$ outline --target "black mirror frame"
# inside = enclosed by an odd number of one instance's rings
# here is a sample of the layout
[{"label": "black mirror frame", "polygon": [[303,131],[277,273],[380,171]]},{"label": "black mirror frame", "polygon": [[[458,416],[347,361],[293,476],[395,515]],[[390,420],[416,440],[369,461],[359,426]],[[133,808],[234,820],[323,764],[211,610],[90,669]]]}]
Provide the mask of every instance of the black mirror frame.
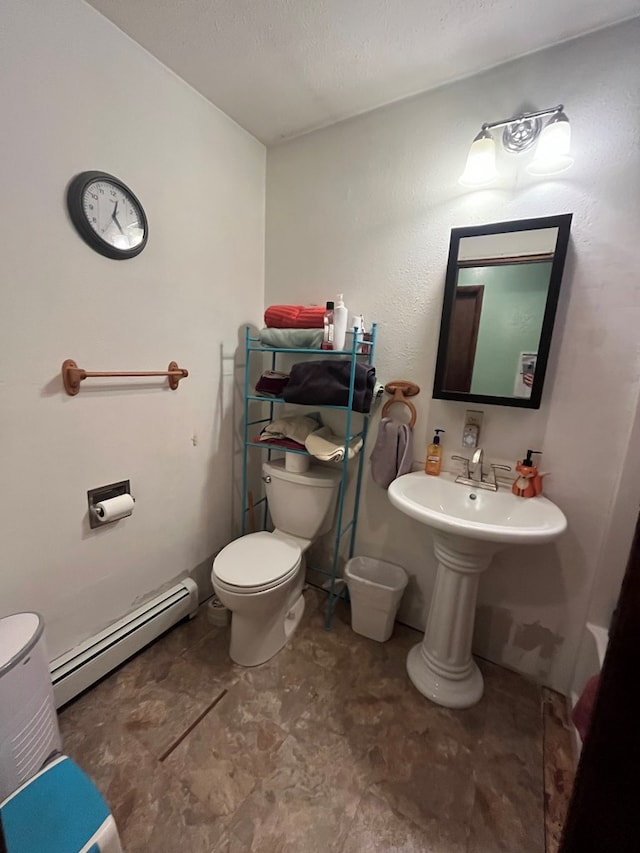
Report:
[{"label": "black mirror frame", "polygon": [[[573,214],[569,213],[553,216],[496,223],[478,226],[453,228],[451,232],[440,333],[432,398],[445,400],[536,409],[540,407],[554,323],[570,234],[570,227]],[[533,385],[530,398],[506,397],[447,391],[442,388],[445,374],[450,322],[453,309],[457,282],[459,245],[461,238],[558,227],[558,236],[550,276],[549,287],[543,320]]]}]

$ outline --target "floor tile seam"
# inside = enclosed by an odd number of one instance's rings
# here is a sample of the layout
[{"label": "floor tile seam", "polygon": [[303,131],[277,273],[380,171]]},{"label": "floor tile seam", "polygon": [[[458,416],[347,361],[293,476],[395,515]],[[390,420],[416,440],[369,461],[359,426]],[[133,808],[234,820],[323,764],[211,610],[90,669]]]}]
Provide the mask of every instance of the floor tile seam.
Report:
[{"label": "floor tile seam", "polygon": [[[268,721],[281,733],[282,738],[280,743],[272,756],[272,763],[262,772],[251,771],[255,778],[254,783],[243,799],[239,802],[234,811],[228,814],[217,818],[221,822],[224,829],[231,833],[231,824],[236,814],[246,801],[266,779],[270,777],[278,768],[274,766],[276,763],[277,757],[287,740],[291,735],[284,728],[271,720]],[[183,741],[189,738],[197,726],[207,715],[206,713],[202,718],[183,739]],[[194,792],[186,780],[185,783],[195,798],[202,802],[199,796]],[[229,691],[225,691],[219,698],[219,701],[228,695]],[[215,706],[211,710],[215,710]]]},{"label": "floor tile seam", "polygon": [[228,693],[228,689],[224,687],[218,695],[203,709],[200,712],[184,730],[174,739],[170,745],[166,747],[157,759],[161,764],[178,748],[178,746],[190,736],[198,726],[216,706]]},{"label": "floor tile seam", "polygon": [[211,694],[203,696],[203,691],[191,687],[179,689],[171,688],[167,688],[168,692],[177,693],[181,695],[185,694],[197,702],[201,703],[208,700],[210,695],[214,695],[214,691],[231,690],[239,681],[241,677],[233,677],[231,673],[213,673],[210,671],[204,671],[205,690],[211,689]]},{"label": "floor tile seam", "polygon": [[222,630],[217,626],[211,626],[210,630],[196,640],[185,646],[181,651],[177,653],[180,658],[185,658],[190,654],[194,648],[204,643],[205,641],[213,639],[214,636],[218,636]]},{"label": "floor tile seam", "polygon": [[[173,683],[171,679],[156,680],[150,679],[132,690],[126,695],[120,697],[119,703],[123,706],[129,703],[139,707],[141,694],[145,691],[159,691],[167,701],[173,697],[187,696],[198,705],[212,701],[211,696],[217,696],[219,692],[230,687],[225,679],[221,678],[217,685],[214,679],[207,687],[211,687],[211,694],[203,696],[202,690],[188,686]],[[181,657],[176,657],[176,662],[182,661]],[[207,673],[208,679],[212,673]]]}]

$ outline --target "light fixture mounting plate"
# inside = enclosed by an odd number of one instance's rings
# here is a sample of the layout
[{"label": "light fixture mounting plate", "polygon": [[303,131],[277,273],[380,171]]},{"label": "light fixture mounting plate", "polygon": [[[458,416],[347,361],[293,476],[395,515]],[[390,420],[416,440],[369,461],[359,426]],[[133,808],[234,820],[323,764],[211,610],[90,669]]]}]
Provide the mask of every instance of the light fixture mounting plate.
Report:
[{"label": "light fixture mounting plate", "polygon": [[503,132],[503,146],[508,151],[518,153],[528,150],[536,141],[542,129],[542,124],[541,119],[537,117],[531,118],[520,117],[506,125]]}]

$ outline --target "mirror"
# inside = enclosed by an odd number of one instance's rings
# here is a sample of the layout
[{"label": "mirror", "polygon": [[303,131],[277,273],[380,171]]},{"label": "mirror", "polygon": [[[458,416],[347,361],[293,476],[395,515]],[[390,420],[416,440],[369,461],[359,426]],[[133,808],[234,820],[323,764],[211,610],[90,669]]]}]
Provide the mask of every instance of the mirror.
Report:
[{"label": "mirror", "polygon": [[539,409],[569,236],[572,213],[549,217],[452,229],[433,396],[437,399],[464,401]]}]

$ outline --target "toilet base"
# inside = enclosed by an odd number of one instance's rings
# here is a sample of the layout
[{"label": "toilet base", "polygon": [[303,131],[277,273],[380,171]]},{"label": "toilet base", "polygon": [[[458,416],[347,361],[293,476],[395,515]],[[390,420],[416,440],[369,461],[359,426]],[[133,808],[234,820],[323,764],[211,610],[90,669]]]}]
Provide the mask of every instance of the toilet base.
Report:
[{"label": "toilet base", "polygon": [[245,610],[232,612],[231,625],[231,637],[229,655],[236,664],[247,667],[257,666],[269,660],[281,650],[296,630],[301,620],[305,607],[304,598],[300,592],[290,607],[260,614],[256,609],[249,613]]}]

